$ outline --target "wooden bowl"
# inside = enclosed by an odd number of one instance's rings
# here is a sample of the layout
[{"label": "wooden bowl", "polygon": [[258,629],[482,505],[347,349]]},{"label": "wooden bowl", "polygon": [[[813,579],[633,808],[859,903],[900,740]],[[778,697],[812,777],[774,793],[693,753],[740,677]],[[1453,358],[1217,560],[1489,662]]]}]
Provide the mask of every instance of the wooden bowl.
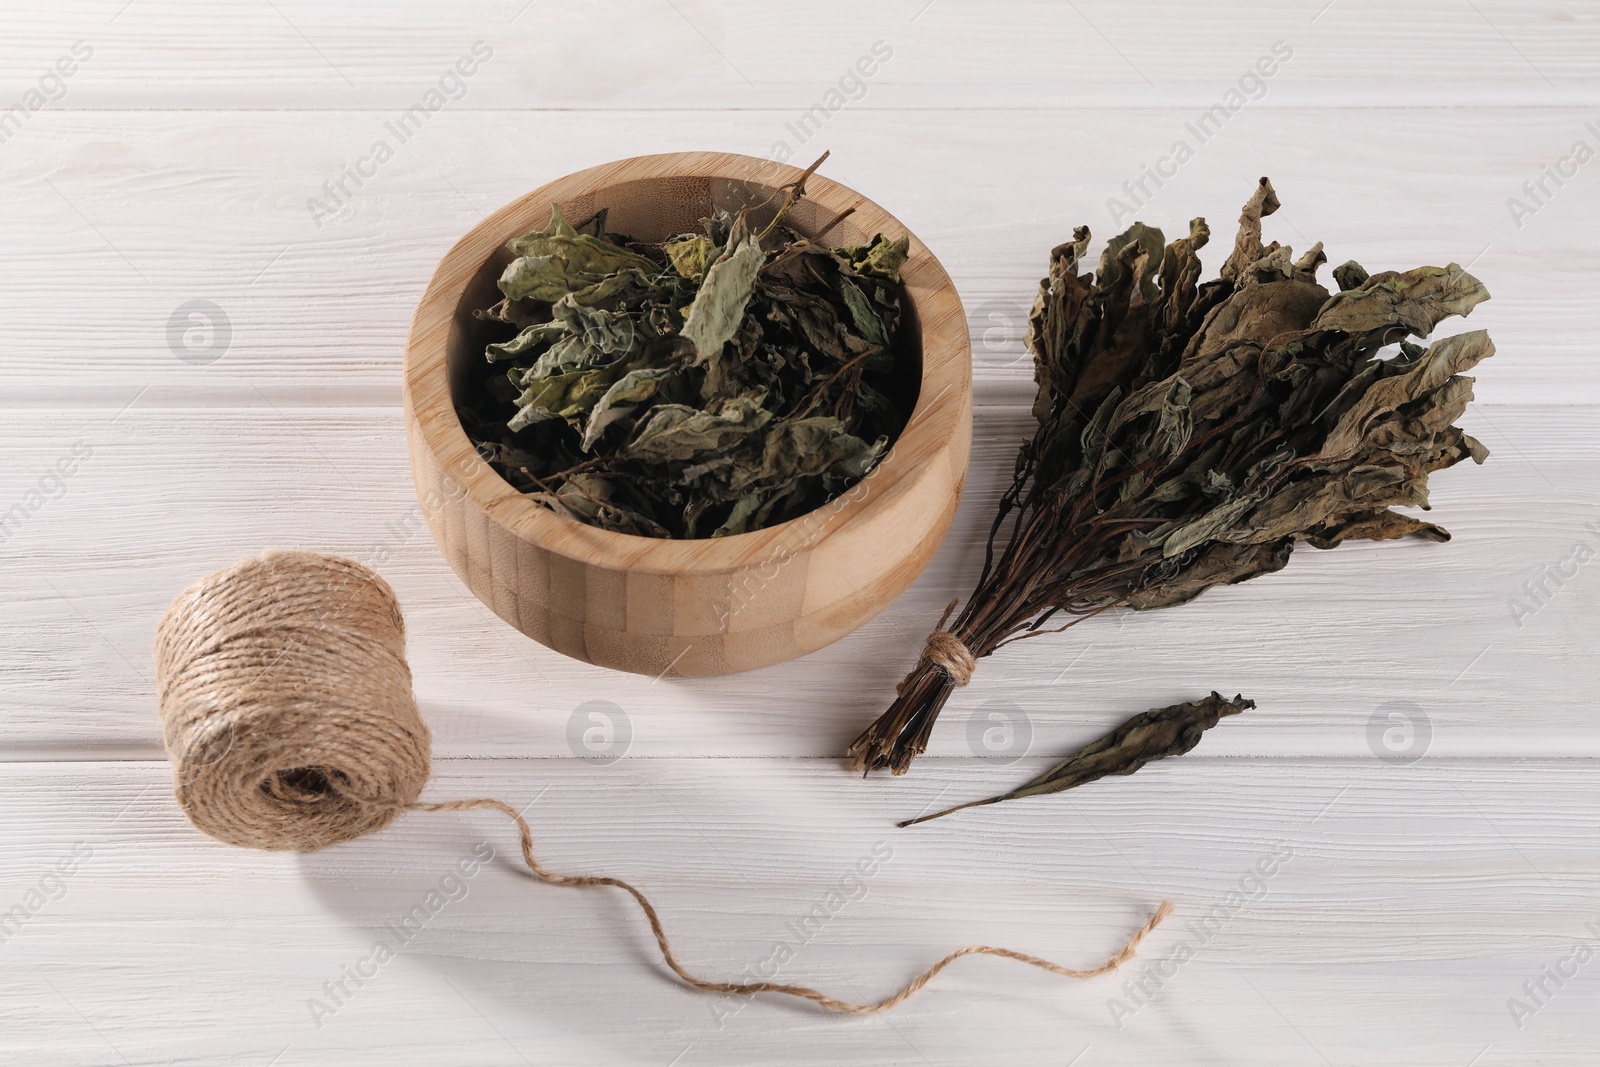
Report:
[{"label": "wooden bowl", "polygon": [[[436,269],[415,314],[404,361],[406,424],[414,478],[429,526],[452,567],[479,598],[523,633],[563,654],[603,666],[649,675],[691,676],[723,674],[775,664],[823,647],[856,629],[898,596],[926,565],[950,526],[965,476],[971,444],[970,350],[962,306],[945,270],[913,234],[904,271],[903,358],[920,357],[920,380],[907,372],[917,399],[907,425],[879,465],[849,492],[807,515],[755,532],[699,541],[656,539],[604,531],[558,515],[512,488],[478,454],[459,423],[452,397],[484,359],[484,326],[471,313],[498,300],[497,278],[511,257],[502,248],[508,239],[545,226],[553,202],[575,223],[606,207],[608,229],[652,241],[699,228],[698,220],[717,208],[736,210],[759,203],[801,174],[797,168],[736,154],[693,152],[639,157],[591,168],[547,184],[493,213],[453,246]],[[907,229],[881,208],[842,185],[814,175],[788,220],[800,233],[811,233],[849,207],[855,211],[826,234],[830,244],[862,243],[879,231],[892,238]]]}]

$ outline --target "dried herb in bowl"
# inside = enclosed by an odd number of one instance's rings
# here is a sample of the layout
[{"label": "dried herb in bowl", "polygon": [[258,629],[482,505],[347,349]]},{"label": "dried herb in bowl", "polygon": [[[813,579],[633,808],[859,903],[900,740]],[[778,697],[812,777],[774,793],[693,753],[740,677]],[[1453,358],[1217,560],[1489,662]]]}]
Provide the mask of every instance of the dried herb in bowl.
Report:
[{"label": "dried herb in bowl", "polygon": [[481,455],[511,484],[562,515],[613,531],[663,538],[697,538],[753,531],[800,516],[842,493],[872,470],[906,422],[910,406],[898,357],[901,315],[899,274],[910,241],[877,235],[866,245],[834,247],[820,242],[838,218],[811,239],[790,228],[786,217],[816,165],[783,193],[776,215],[758,229],[754,209],[702,219],[702,229],[654,245],[605,231],[605,212],[574,227],[553,207],[548,226],[507,243],[514,259],[498,281],[503,300],[477,314],[505,335],[486,348],[493,370],[457,410]]},{"label": "dried herb in bowl", "polygon": [[1447,317],[1467,314],[1490,294],[1457,264],[1370,275],[1353,261],[1332,271],[1340,291],[1330,294],[1315,278],[1326,259],[1319,243],[1295,260],[1289,248],[1261,242],[1261,220],[1280,206],[1265,177],[1242,213],[1235,245],[1218,278],[1200,285],[1198,250],[1210,236],[1203,219],[1192,221],[1189,235],[1167,244],[1159,231],[1138,223],[1110,241],[1095,271],[1079,274],[1091,237],[1085,227],[1053,252],[1030,319],[1029,344],[1035,359],[1037,432],[1019,451],[1013,482],[1000,501],[978,585],[947,632],[937,632],[889,708],[850,748],[857,769],[903,772],[926,745],[934,722],[953,689],[970,676],[974,662],[1013,641],[1042,635],[1053,618],[1069,616],[1064,628],[1115,606],[1144,610],[1182,604],[1218,584],[1240,582],[1284,567],[1297,541],[1328,549],[1350,538],[1381,540],[1411,535],[1444,542],[1445,530],[1391,507],[1427,507],[1427,475],[1467,458],[1482,462],[1488,450],[1453,424],[1473,395],[1469,370],[1495,351],[1485,332],[1466,332],[1423,346],[1414,343]]}]

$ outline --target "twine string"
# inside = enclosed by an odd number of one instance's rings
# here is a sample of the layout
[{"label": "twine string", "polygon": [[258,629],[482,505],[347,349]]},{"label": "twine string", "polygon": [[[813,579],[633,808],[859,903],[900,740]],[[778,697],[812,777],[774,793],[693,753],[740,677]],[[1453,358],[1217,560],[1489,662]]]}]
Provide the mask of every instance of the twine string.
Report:
[{"label": "twine string", "polygon": [[704,992],[750,996],[765,993],[783,994],[808,1000],[831,1012],[849,1015],[869,1015],[889,1010],[913,996],[949,964],[965,956],[982,954],[1009,958],[1068,978],[1089,979],[1115,970],[1134,955],[1140,942],[1171,913],[1171,901],[1164,901],[1152,917],[1103,963],[1087,969],[1069,968],[1036,956],[989,945],[971,945],[952,951],[909,981],[897,992],[876,1002],[860,1003],[841,1000],[804,985],[763,981],[745,982],[721,982],[704,979],[690,972],[679,962],[658,913],[644,893],[626,881],[610,876],[560,874],[543,867],[534,856],[531,828],[521,814],[508,803],[491,798],[410,804],[413,810],[436,811],[491,809],[503,812],[516,823],[520,836],[522,859],[532,873],[545,882],[559,886],[586,887],[615,887],[629,894],[644,912],[666,966],[684,982]]},{"label": "twine string", "polygon": [[[976,666],[976,657],[969,647],[953,632],[943,628],[958,604],[958,599],[953,599],[946,608],[934,630],[930,634],[920,655],[922,659],[941,669],[956,687],[965,687],[970,681]],[[896,686],[896,693],[902,695],[913,677],[909,676]]]},{"label": "twine string", "polygon": [[[516,822],[523,861],[535,877],[556,886],[618,888],[631,896],[644,913],[666,966],[685,984],[705,992],[746,996],[769,993],[801,998],[840,1015],[866,1015],[886,1011],[912,997],[954,960],[977,954],[1008,958],[1064,977],[1086,979],[1113,971],[1133,956],[1142,940],[1172,911],[1169,901],[1100,965],[1079,970],[1006,948],[972,944],[949,953],[886,998],[865,1004],[837,999],[809,986],[765,981],[723,982],[699,978],[679,961],[656,908],[642,891],[618,877],[558,874],[537,862],[530,825],[513,806],[494,798],[420,802],[429,771],[430,737],[416,706],[404,653],[404,622],[394,593],[378,575],[354,561],[308,552],[272,552],[206,577],[176,598],[157,629],[156,654],[160,709],[178,802],[197,829],[230,844],[268,850],[314,850],[382,829],[405,810],[436,811],[499,810]],[[939,630],[929,639],[929,658],[963,685],[972,672],[972,655],[955,635]]]},{"label": "twine string", "polygon": [[966,644],[949,631],[937,630],[929,635],[922,655],[948,674],[956,687],[963,687],[969,683],[976,665],[976,658]]}]

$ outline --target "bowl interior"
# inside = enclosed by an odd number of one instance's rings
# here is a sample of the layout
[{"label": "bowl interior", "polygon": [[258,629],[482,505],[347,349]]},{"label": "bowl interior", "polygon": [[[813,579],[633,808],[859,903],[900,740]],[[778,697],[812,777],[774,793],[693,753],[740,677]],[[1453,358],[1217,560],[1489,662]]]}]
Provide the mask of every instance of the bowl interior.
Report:
[{"label": "bowl interior", "polygon": [[[770,220],[784,200],[782,190],[761,183],[708,176],[675,176],[622,181],[558,203],[566,220],[579,226],[603,208],[607,212],[605,229],[655,243],[678,234],[702,231],[700,220],[718,210],[734,213],[748,208],[758,226]],[[544,227],[549,219],[549,203],[528,198],[495,218],[505,217],[508,225],[494,249],[468,281],[454,310],[447,346],[447,364],[452,407],[478,392],[489,378],[505,371],[485,360],[486,345],[507,340],[516,332],[508,325],[476,319],[473,312],[493,306],[501,297],[496,282],[514,256],[503,246],[506,240]],[[903,289],[900,327],[893,341],[897,358],[889,393],[901,411],[910,414],[919,396],[923,370],[921,326],[913,294]],[[809,238],[835,219],[839,211],[804,197],[792,207],[785,220],[794,230]],[[820,236],[834,246],[867,243],[874,235],[863,230],[853,215],[844,217]]]}]

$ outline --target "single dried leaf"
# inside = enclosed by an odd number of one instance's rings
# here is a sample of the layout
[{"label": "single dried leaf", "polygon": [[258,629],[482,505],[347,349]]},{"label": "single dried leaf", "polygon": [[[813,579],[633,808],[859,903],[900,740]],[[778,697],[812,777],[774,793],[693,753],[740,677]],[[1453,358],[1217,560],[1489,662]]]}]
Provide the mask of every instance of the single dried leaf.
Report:
[{"label": "single dried leaf", "polygon": [[595,404],[589,415],[580,447],[585,452],[592,451],[599,437],[612,425],[632,414],[634,409],[654,395],[660,383],[675,372],[674,368],[653,368],[645,367],[628,372],[611,385]]},{"label": "single dried leaf", "polygon": [[869,244],[862,246],[851,246],[839,249],[838,254],[854,271],[879,277],[897,283],[901,270],[909,255],[909,235],[903,233],[892,241],[876,234]]},{"label": "single dried leaf", "polygon": [[868,298],[856,284],[847,278],[840,278],[840,285],[843,298],[857,331],[872,344],[885,345],[888,341],[888,330]]},{"label": "single dried leaf", "polygon": [[710,452],[724,452],[767,425],[772,420],[772,413],[762,406],[763,397],[746,397],[729,398],[712,409],[700,410],[684,405],[663,405],[655,407],[638,428],[625,450],[627,458],[659,463],[686,462]]},{"label": "single dried leaf", "polygon": [[1254,702],[1237,695],[1230,700],[1213,691],[1207,698],[1151,710],[1131,718],[1113,732],[1089,744],[1038,777],[1008,793],[965,803],[897,824],[904,827],[921,823],[967,808],[1038,795],[1061,792],[1107,776],[1133,774],[1151,762],[1186,753],[1196,746],[1204,732],[1217,724],[1220,719],[1256,707]]},{"label": "single dried leaf", "polygon": [[510,300],[556,301],[568,293],[583,289],[608,276],[630,268],[650,272],[657,270],[656,264],[642,256],[590,235],[577,233],[561,216],[558,208],[552,205],[552,217],[546,229],[508,242],[508,247],[517,257],[504,271],[499,281],[499,289]]},{"label": "single dried leaf", "polygon": [[718,248],[707,236],[699,234],[682,236],[666,243],[663,248],[677,273],[684,278],[695,281],[703,279],[712,261],[717,256]]},{"label": "single dried leaf", "polygon": [[693,344],[700,363],[716,356],[737,331],[754,290],[756,279],[765,258],[758,238],[753,234],[746,237],[707,270],[704,281],[687,313],[682,332]]}]

